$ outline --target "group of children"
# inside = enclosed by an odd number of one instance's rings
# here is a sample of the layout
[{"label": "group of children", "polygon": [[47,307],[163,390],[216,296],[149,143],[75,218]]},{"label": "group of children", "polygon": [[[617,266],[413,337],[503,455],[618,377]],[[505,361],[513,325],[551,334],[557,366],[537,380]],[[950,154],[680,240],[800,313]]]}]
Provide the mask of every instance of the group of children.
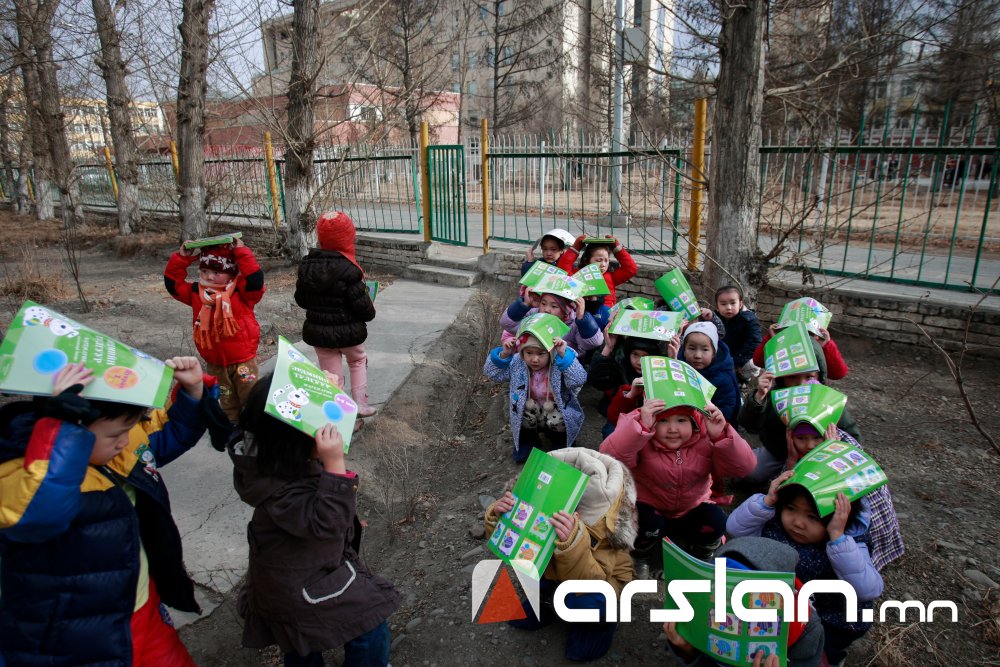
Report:
[{"label": "group of children", "polygon": [[[323,650],[344,647],[346,665],[387,665],[390,645],[387,620],[401,602],[393,584],[369,572],[359,556],[362,527],[355,510],[359,476],[345,468],[343,439],[331,424],[312,437],[265,413],[272,376],[261,377],[257,362],[260,328],[253,311],[265,294],[264,275],[252,251],[238,238],[193,252],[187,242],[171,256],[163,276],[168,294],[192,309],[194,342],[208,373],[194,356],[168,359],[178,385],[164,410],[81,397],[95,375],[80,364],[66,364],[53,375],[52,396],[3,405],[0,420],[0,665],[53,667],[88,664],[175,667],[195,664],[175,631],[164,604],[183,611],[199,611],[193,583],[183,565],[181,542],[160,468],[186,452],[209,430],[213,445],[230,453],[237,493],[255,509],[248,528],[249,569],[237,606],[244,621],[243,644],[254,649],[278,644],[286,666],[321,666]],[[329,380],[342,386],[344,356],[359,417],[375,414],[368,403],[364,344],[375,309],[354,251],[354,224],[344,213],[322,215],[316,224],[319,243],[300,264],[294,300],[307,311],[302,338],[315,349]],[[188,280],[188,266],[198,262],[197,280]]]},{"label": "group of children", "polygon": [[[622,499],[616,504],[616,521],[626,514],[635,526],[626,540],[612,539],[607,513],[585,510],[552,521],[557,533],[554,556],[542,579],[542,592],[554,589],[552,582],[572,578],[601,578],[619,590],[636,575],[661,570],[661,541],[666,537],[696,558],[708,559],[721,553],[753,552],[753,558],[735,556],[740,568],[765,569],[764,563],[782,562],[802,581],[839,578],[853,585],[863,609],[882,593],[881,568],[903,553],[903,545],[888,489],[884,486],[852,503],[841,493],[831,516],[821,516],[814,499],[802,485],[783,485],[799,460],[828,439],[859,447],[860,432],[847,411],[822,434],[806,423],[786,427],[768,396],[773,390],[843,378],[848,368],[828,332],[820,328],[810,340],[818,363],[806,372],[779,377],[762,370],[766,340],[754,312],[745,306],[740,289],[726,285],[715,292],[715,310],[704,309],[670,341],[612,334],[607,311],[616,304],[615,288],[637,274],[636,264],[618,240],[576,238],[559,228],[540,238],[542,261],[571,272],[575,261],[599,265],[609,288],[608,297],[576,302],[555,293],[525,289],[501,316],[502,342],[486,359],[483,373],[494,381],[509,382],[508,412],[513,434],[515,462],[524,462],[534,447],[566,460],[587,462],[583,470],[604,489],[612,478],[616,487],[602,496]],[[816,618],[802,643],[787,652],[794,665],[838,664],[844,660],[848,646],[866,632],[870,624],[846,621],[844,600],[826,594],[813,600]],[[641,362],[649,354],[685,361],[716,388],[704,412],[685,405],[667,408],[664,401],[644,398]],[[569,453],[585,422],[578,393],[585,383],[602,392],[597,408],[607,419],[598,453]],[[565,654],[568,659],[587,660],[601,656],[609,648],[615,624],[599,623],[586,634],[570,633]],[[568,326],[568,333],[550,346],[519,323],[537,311],[554,315]],[[687,664],[709,659],[666,627],[672,653]],[[722,507],[732,502],[725,489],[724,479],[745,490],[764,488],[727,514]],[[507,495],[486,511],[487,535],[498,516],[512,509]],[[591,549],[579,550],[576,536],[589,531]],[[762,445],[753,449],[740,431],[758,435]],[[521,275],[534,265],[530,250]],[[531,628],[552,618],[534,618],[535,623],[519,623]]]}]

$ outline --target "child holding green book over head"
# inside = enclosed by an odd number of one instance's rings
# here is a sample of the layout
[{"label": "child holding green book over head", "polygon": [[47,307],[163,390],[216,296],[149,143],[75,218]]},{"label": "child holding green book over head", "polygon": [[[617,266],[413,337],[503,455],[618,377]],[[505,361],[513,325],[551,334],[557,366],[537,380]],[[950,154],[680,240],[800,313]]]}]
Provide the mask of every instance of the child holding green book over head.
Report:
[{"label": "child holding green book over head", "polygon": [[[575,352],[581,353],[601,347],[603,340],[603,333],[590,313],[586,312],[583,298],[578,298],[574,301],[564,296],[550,292],[542,293],[526,290],[526,294],[513,302],[501,316],[500,323],[505,332],[504,341],[513,336],[522,321],[536,313],[545,313],[555,316],[570,327],[563,339]],[[537,306],[530,305],[537,298]]]},{"label": "child holding green book over head", "polygon": [[[484,374],[494,382],[509,382],[509,413],[514,445],[513,458],[518,464],[526,461],[532,448],[538,447],[546,451],[572,446],[582,427],[584,414],[576,394],[586,381],[586,373],[577,359],[577,354],[560,336],[551,336],[560,324],[565,331],[565,325],[552,315],[540,314],[524,322],[517,338],[508,339],[489,353],[484,365]],[[543,443],[543,437],[549,444]]]},{"label": "child holding green book over head", "polygon": [[603,305],[609,308],[615,305],[617,301],[615,288],[637,275],[638,267],[626,248],[613,236],[607,235],[602,239],[591,239],[584,235],[580,235],[561,257],[558,263],[558,267],[570,273],[578,259],[580,267],[594,264],[599,265],[610,292],[603,298]]}]

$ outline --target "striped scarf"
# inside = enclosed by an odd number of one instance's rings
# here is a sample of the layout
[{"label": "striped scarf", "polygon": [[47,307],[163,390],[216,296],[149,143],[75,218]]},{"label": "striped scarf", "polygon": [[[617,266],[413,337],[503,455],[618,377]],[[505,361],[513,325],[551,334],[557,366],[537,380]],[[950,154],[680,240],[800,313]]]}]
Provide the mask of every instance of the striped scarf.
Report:
[{"label": "striped scarf", "polygon": [[233,315],[231,298],[236,286],[236,280],[231,280],[222,291],[213,286],[201,284],[199,292],[202,303],[201,309],[194,325],[194,341],[197,346],[211,349],[214,342],[226,337],[230,337],[239,331],[239,326]]}]

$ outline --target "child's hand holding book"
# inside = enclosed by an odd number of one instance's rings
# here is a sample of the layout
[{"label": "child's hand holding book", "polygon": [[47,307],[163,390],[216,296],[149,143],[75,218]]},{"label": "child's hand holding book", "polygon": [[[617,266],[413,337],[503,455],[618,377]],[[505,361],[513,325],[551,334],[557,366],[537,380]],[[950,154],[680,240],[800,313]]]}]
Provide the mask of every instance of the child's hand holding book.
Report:
[{"label": "child's hand holding book", "polygon": [[343,475],[346,471],[344,460],[345,455],[343,439],[336,427],[328,422],[315,433],[316,449],[316,457],[321,463],[326,472]]}]

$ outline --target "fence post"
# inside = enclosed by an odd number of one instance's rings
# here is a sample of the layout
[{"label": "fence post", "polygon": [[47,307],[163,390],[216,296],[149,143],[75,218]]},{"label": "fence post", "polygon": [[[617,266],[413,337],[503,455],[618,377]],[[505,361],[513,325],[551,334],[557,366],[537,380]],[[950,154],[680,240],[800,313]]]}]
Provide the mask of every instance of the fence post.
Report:
[{"label": "fence post", "polygon": [[119,191],[115,174],[112,163],[111,155],[109,147],[105,145],[103,152],[109,177],[112,187],[115,201],[117,202],[119,198]]},{"label": "fence post", "polygon": [[175,178],[175,185],[179,185],[179,165],[177,149],[175,141],[170,140],[169,145],[173,170]]},{"label": "fence post", "polygon": [[270,193],[275,228],[281,225],[281,216],[279,204],[279,196],[277,186],[277,181],[273,151],[272,139],[269,131],[265,131],[264,135],[265,151],[265,162]]},{"label": "fence post", "polygon": [[688,271],[697,271],[701,230],[701,220],[704,174],[705,143],[707,118],[707,98],[700,98],[695,100],[694,116],[694,139],[692,153],[691,177],[692,181],[691,201],[689,217],[689,232]]},{"label": "fence post", "polygon": [[484,117],[479,124],[479,158],[482,162],[479,171],[481,176],[480,180],[483,190],[483,255],[490,251],[490,207],[492,203],[489,198],[490,184],[490,160],[486,152],[489,147],[489,135],[487,121]]},{"label": "fence post", "polygon": [[423,218],[423,236],[425,242],[431,242],[431,211],[428,154],[429,140],[429,125],[427,121],[422,121],[420,127],[419,148],[421,179],[421,203]]}]

